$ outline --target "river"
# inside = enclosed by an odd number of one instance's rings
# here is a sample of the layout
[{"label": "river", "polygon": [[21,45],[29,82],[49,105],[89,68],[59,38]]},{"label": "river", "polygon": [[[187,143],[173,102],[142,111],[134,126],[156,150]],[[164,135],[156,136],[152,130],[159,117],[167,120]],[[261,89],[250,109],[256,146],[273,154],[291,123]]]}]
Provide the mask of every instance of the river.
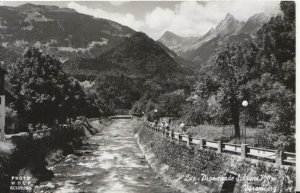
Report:
[{"label": "river", "polygon": [[[174,193],[178,192],[174,190],[158,176],[153,171],[149,166],[143,156],[139,148],[131,126],[130,120],[122,119],[115,120],[111,125],[87,140],[81,148],[77,151],[77,155],[70,155],[53,167],[55,177],[50,181],[42,183],[44,188],[37,187],[36,193],[46,192],[61,193],[81,193],[85,192],[90,193],[155,193]],[[92,122],[93,125],[97,126],[97,122]]]}]

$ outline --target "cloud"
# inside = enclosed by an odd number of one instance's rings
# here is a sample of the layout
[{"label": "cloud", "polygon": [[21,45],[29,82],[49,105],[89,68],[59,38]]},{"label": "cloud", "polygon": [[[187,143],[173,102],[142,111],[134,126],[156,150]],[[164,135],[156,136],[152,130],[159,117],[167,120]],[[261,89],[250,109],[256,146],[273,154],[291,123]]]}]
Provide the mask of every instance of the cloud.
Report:
[{"label": "cloud", "polygon": [[98,18],[102,18],[114,21],[120,23],[120,24],[128,26],[135,30],[139,30],[140,28],[143,24],[143,22],[136,20],[135,16],[133,14],[129,13],[125,14],[121,14],[116,12],[107,12],[103,10],[98,8],[96,9],[90,8],[84,5],[81,5],[75,2],[71,2],[67,4],[68,9],[69,8],[71,8],[77,11],[77,12],[89,15],[91,15]]},{"label": "cloud", "polygon": [[[139,20],[135,18],[134,13],[135,12],[123,14],[116,12],[108,12],[99,8],[92,8],[73,2],[69,3],[67,7],[72,8],[81,13],[90,15],[101,18],[112,20],[127,26],[137,31],[142,31],[146,33],[152,38],[157,39],[166,31],[171,31],[180,36],[186,37],[191,36],[199,36],[205,34],[210,28],[214,27],[223,19],[224,19],[227,13],[231,13],[237,19],[244,21],[248,19],[251,16],[257,13],[276,14],[280,11],[279,5],[279,1],[208,1],[206,2],[186,1],[176,3],[175,8],[164,8],[157,6],[152,10],[148,11],[143,18]],[[127,2],[112,1],[111,3],[119,6]]]},{"label": "cloud", "polygon": [[159,38],[164,32],[168,30],[173,32],[181,36],[199,36],[207,32],[210,28],[214,27],[224,18],[227,13],[231,13],[237,19],[244,21],[254,14],[263,12],[267,14],[275,14],[279,12],[279,2],[274,1],[270,2],[266,1],[262,2],[258,1],[231,1],[223,2],[219,1],[213,2],[202,2],[187,1],[179,3],[175,7],[175,9],[171,10],[167,8],[163,9],[157,6],[153,11],[146,14],[145,19],[145,24],[144,28],[151,36],[155,38]]},{"label": "cloud", "polygon": [[130,2],[131,1],[109,1],[110,4],[115,6],[119,6]]}]

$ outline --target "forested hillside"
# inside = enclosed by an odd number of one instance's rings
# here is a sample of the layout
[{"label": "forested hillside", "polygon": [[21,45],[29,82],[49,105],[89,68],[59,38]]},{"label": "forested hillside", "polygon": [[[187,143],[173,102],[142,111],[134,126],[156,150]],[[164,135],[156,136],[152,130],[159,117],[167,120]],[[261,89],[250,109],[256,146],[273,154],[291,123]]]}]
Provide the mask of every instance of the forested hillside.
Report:
[{"label": "forested hillside", "polygon": [[95,85],[95,87],[100,94],[105,99],[116,108],[126,109],[130,109],[135,102],[147,93],[156,92],[159,94],[181,89],[189,85],[193,82],[193,72],[187,68],[181,66],[159,45],[153,40],[143,33],[138,32],[127,38],[117,47],[101,55],[97,58],[90,62],[86,59],[87,63],[80,62],[79,69],[85,68],[83,69],[94,70],[98,74]]},{"label": "forested hillside", "polygon": [[192,84],[193,80],[193,73],[189,65],[185,65],[190,63],[183,60],[170,50],[159,43],[153,40],[143,33],[137,32],[127,27],[106,19],[96,18],[78,13],[71,9],[40,5],[25,4],[17,7],[0,7],[0,17],[1,51],[0,60],[4,69],[16,62],[17,58],[22,57],[24,50],[28,47],[34,47],[40,50],[44,54],[51,55],[56,58],[61,62],[62,70],[67,74],[73,77],[80,82],[89,81],[91,86],[86,89],[92,92],[96,92],[112,109],[131,109],[132,105],[148,92],[154,92],[147,87],[155,88],[159,90],[158,95],[163,93],[180,89]]}]

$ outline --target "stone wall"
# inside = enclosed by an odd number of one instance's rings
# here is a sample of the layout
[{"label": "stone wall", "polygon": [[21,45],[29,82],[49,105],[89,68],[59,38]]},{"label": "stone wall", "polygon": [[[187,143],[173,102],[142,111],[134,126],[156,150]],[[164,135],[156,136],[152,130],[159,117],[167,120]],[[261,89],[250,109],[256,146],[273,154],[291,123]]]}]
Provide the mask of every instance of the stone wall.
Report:
[{"label": "stone wall", "polygon": [[[53,176],[53,172],[46,167],[58,161],[66,155],[72,153],[75,149],[81,145],[81,141],[85,138],[95,134],[96,130],[86,121],[77,121],[73,124],[62,125],[37,131],[31,134],[25,132],[12,135],[8,135],[5,144],[10,148],[7,152],[3,152],[0,148],[0,192],[9,192],[9,188],[12,176],[30,176],[32,185],[32,187],[39,181],[47,180]],[[5,158],[5,161],[2,159]]]},{"label": "stone wall", "polygon": [[168,140],[160,135],[143,127],[138,132],[139,141],[140,145],[146,156],[148,155],[148,160],[153,169],[168,178],[171,184],[176,187],[180,187],[181,191],[186,192],[227,192],[233,189],[235,193],[245,192],[293,192],[295,185],[295,168],[291,166],[286,166],[278,165],[261,161],[223,153],[219,153],[209,150],[201,150],[197,147],[193,146],[188,147],[183,144],[177,144],[176,142]]}]

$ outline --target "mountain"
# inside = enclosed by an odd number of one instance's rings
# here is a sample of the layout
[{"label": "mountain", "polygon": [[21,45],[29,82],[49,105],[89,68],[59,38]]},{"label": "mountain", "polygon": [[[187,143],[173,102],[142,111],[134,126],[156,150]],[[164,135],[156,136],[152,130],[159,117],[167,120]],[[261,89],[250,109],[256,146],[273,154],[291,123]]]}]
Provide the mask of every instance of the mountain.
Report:
[{"label": "mountain", "polygon": [[[65,63],[64,66],[65,70],[82,80],[89,79],[95,80],[95,87],[106,101],[111,104],[115,104],[115,108],[128,109],[141,97],[150,93],[162,93],[177,90],[189,84],[187,77],[192,75],[193,73],[184,66],[180,65],[169,52],[165,51],[157,42],[150,38],[145,34],[140,32],[136,32],[122,41],[118,46],[102,54],[95,58],[76,58]],[[104,90],[108,92],[100,93]]]},{"label": "mountain", "polygon": [[248,19],[239,32],[242,33],[248,33],[255,36],[258,30],[262,25],[262,24],[266,23],[270,20],[270,16],[267,16],[267,15],[263,13],[259,13],[252,16]]},{"label": "mountain", "polygon": [[98,72],[109,71],[116,71],[124,73],[128,75],[143,76],[143,77],[154,76],[165,76],[168,74],[185,70],[185,68],[181,66],[176,62],[174,58],[176,56],[169,54],[173,52],[169,49],[165,50],[159,44],[150,38],[146,34],[139,32],[135,32],[130,36],[126,38],[117,46],[106,52],[105,52],[94,58],[89,58],[77,57],[69,60],[64,66],[65,70],[71,72],[75,76],[82,75],[81,72],[92,72],[91,76],[92,75],[97,76]]},{"label": "mountain", "polygon": [[243,33],[239,33],[241,34],[222,36],[218,36],[206,42],[198,48],[190,52],[186,53],[185,52],[184,58],[185,58],[199,64],[201,64],[201,66],[205,66],[208,62],[210,58],[215,52],[215,51],[228,43],[235,42],[233,41],[238,41],[240,42],[249,39],[250,41],[251,37],[249,34]]},{"label": "mountain", "polygon": [[214,38],[218,36],[225,36],[229,34],[234,34],[238,32],[241,28],[243,26],[243,22],[241,22],[235,19],[233,15],[229,14],[227,14],[225,18],[214,28],[212,28],[201,38],[192,46],[190,50],[194,50],[198,48],[205,43]]},{"label": "mountain", "polygon": [[[225,18],[219,22],[219,23],[215,28],[211,28],[207,33],[200,37],[195,41],[188,46],[182,46],[182,44],[178,44],[176,48],[171,47],[169,41],[167,45],[166,41],[161,41],[164,45],[176,52],[179,56],[187,60],[189,60],[199,64],[205,65],[215,50],[228,43],[235,41],[243,41],[247,39],[255,38],[256,33],[261,26],[265,23],[271,18],[262,13],[259,14],[256,14],[250,17],[246,22],[242,22],[234,18],[234,16],[228,13]],[[177,37],[174,33],[171,37]]]},{"label": "mountain", "polygon": [[166,31],[163,35],[158,41],[166,46],[170,49],[174,51],[179,54],[188,50],[191,44],[192,45],[196,43],[196,41],[201,37],[181,37],[169,31]]},{"label": "mountain", "polygon": [[207,33],[202,36],[196,37],[180,37],[173,33],[168,31],[164,33],[164,35],[158,40],[170,49],[174,51],[179,55],[185,55],[186,52],[189,52],[196,49],[208,41],[218,36],[219,35],[224,35],[236,33],[240,30],[244,23],[237,20],[231,14],[227,14],[225,18],[214,28],[211,28]]},{"label": "mountain", "polygon": [[93,57],[114,47],[121,41],[132,34],[134,30],[112,21],[104,19],[96,18],[78,13],[74,9],[62,8],[55,6],[50,6],[29,4],[25,4],[17,7],[12,7],[0,6],[0,45],[16,50],[22,51],[26,47],[32,45],[41,49],[45,52],[58,56],[63,60],[70,58],[75,54],[80,54],[85,57]]},{"label": "mountain", "polygon": [[159,41],[156,42],[165,50],[166,54],[167,53],[182,67],[186,70],[193,71],[197,68],[197,64],[195,62],[188,60],[185,59],[179,56],[178,55],[176,52],[170,49],[162,43]]},{"label": "mountain", "polygon": [[[133,104],[143,96],[153,98],[155,93],[156,99],[160,94],[183,88],[192,81],[193,72],[186,67],[184,60],[179,58],[176,53],[150,38],[144,33],[136,32],[130,28],[109,20],[93,17],[78,13],[72,9],[41,5],[27,4],[16,7],[12,7],[0,6],[0,51],[4,50],[0,55],[0,62],[5,66],[3,63],[12,63],[14,59],[21,55],[26,47],[30,46],[34,46],[40,49],[44,53],[53,55],[60,59],[63,64],[63,70],[84,83],[89,82],[90,89],[97,90],[100,95],[112,108],[119,109],[130,109]],[[4,61],[4,57],[10,59]]]}]

